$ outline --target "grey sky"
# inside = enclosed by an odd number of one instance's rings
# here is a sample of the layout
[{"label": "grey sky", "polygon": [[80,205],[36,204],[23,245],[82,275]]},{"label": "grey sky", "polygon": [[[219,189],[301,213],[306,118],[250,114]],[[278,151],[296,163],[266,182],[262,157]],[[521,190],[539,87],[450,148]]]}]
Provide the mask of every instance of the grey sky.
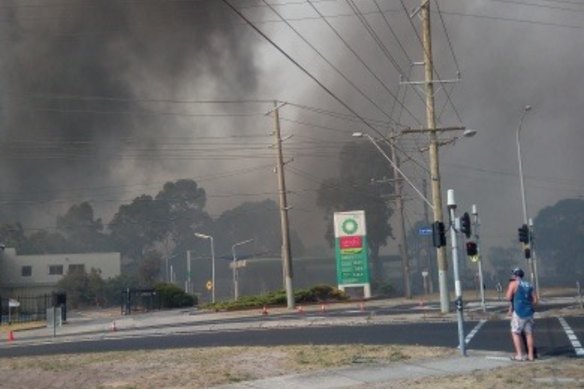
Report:
[{"label": "grey sky", "polygon": [[[168,179],[193,178],[207,190],[209,210],[215,215],[244,201],[276,198],[276,180],[272,173],[271,118],[261,115],[271,108],[270,102],[241,104],[184,104],[194,100],[277,99],[349,113],[216,0],[152,2],[121,1],[41,2],[24,3],[4,0],[0,2],[0,58],[0,131],[3,184],[1,213],[7,221],[22,220],[28,228],[52,227],[56,216],[75,202],[90,200],[98,215],[108,221],[118,205],[144,193],[155,194]],[[454,188],[462,211],[477,203],[481,216],[485,246],[514,243],[521,215],[515,132],[525,104],[534,106],[524,122],[522,143],[529,215],[564,198],[584,194],[582,123],[584,96],[580,74],[584,57],[584,4],[562,1],[440,0],[440,7],[463,78],[450,94],[463,125],[480,131],[479,135],[440,149],[443,191]],[[337,154],[354,129],[363,130],[363,125],[289,106],[282,108],[283,133],[295,135],[285,145],[286,153],[294,158],[287,171],[293,227],[304,237],[306,246],[324,245],[322,216],[315,206],[315,192],[321,179],[336,174]],[[347,43],[395,95],[404,96],[396,67],[408,72],[410,60],[421,61],[422,49],[399,0],[353,0],[385,45],[394,63],[382,52],[344,0],[313,1]],[[268,1],[278,10],[329,61],[377,105],[406,125],[415,126],[425,123],[423,104],[410,87],[403,103],[413,115],[401,112],[385,88],[367,70],[308,4],[292,0]],[[362,116],[388,122],[388,118],[344,79],[259,0],[233,0],[259,27]],[[445,79],[456,78],[456,65],[433,1],[434,58],[439,75]],[[426,140],[409,136],[401,139],[401,148],[422,162],[425,156],[416,151]],[[409,190],[408,223],[414,223],[422,214],[421,202]],[[441,125],[461,125],[448,103],[440,121]],[[419,185],[424,172],[408,161],[404,167]],[[437,92],[437,107],[445,106],[445,93]],[[384,11],[393,33],[377,11],[377,4]],[[405,0],[404,4],[411,12],[419,1]],[[421,80],[421,70],[413,69],[411,79]]]}]

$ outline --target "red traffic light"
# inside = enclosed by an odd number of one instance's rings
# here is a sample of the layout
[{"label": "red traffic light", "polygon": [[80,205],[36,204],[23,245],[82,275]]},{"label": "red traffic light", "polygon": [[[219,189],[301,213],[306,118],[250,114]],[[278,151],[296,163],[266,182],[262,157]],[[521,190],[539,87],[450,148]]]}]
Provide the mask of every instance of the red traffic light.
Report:
[{"label": "red traffic light", "polygon": [[467,242],[466,243],[467,256],[476,256],[478,253],[477,245],[475,242],[471,241]]}]

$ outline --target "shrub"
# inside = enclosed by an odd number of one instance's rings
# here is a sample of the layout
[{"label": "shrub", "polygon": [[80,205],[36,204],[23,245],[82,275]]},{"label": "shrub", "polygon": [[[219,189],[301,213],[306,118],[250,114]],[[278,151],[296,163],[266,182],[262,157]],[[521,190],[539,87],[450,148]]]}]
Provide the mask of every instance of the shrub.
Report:
[{"label": "shrub", "polygon": [[159,283],[155,285],[156,292],[159,296],[161,305],[164,308],[174,308],[191,307],[197,304],[197,299],[196,297],[186,293],[180,288],[174,284],[166,283]]},{"label": "shrub", "polygon": [[[230,310],[245,309],[260,308],[264,306],[279,306],[286,305],[287,301],[286,291],[282,290],[278,290],[262,296],[244,296],[236,301],[231,300],[227,301],[222,301],[205,305],[205,308],[220,310]],[[313,303],[321,301],[327,301],[334,300],[338,301],[347,300],[348,296],[343,292],[331,286],[325,285],[319,285],[308,289],[300,289],[295,291],[294,298],[296,303]]]}]

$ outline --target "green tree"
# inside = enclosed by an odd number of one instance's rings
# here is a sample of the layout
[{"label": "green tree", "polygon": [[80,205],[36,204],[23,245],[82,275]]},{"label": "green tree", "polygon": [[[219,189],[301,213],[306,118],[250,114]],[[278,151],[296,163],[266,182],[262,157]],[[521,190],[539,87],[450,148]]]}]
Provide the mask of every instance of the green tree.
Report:
[{"label": "green tree", "polygon": [[206,205],[206,194],[203,188],[198,187],[197,183],[193,180],[187,179],[182,179],[175,182],[167,182],[157,195],[155,200],[167,204],[169,225],[167,237],[174,243],[175,251],[184,252],[195,244],[193,234],[197,231],[202,232],[210,230],[212,219],[204,209]]},{"label": "green tree", "polygon": [[63,253],[67,252],[69,247],[67,240],[63,234],[56,232],[49,232],[45,230],[34,231],[28,238],[26,245],[23,249],[22,254],[40,254]]},{"label": "green tree", "polygon": [[492,277],[494,283],[499,282],[503,285],[504,289],[510,276],[512,269],[519,266],[523,267],[527,274],[528,270],[526,264],[521,265],[525,260],[521,258],[519,249],[512,247],[493,247],[488,250],[488,256],[486,258],[491,265],[494,271]]},{"label": "green tree", "polygon": [[30,249],[28,240],[24,232],[24,229],[20,223],[16,223],[12,224],[4,224],[0,225],[0,242],[4,244],[7,247],[15,248],[17,252],[22,253]]},{"label": "green tree", "polygon": [[325,211],[325,219],[328,225],[324,236],[332,248],[334,244],[333,213],[340,211],[365,210],[367,225],[367,236],[371,259],[373,266],[373,278],[378,285],[383,281],[384,277],[382,266],[379,256],[379,249],[387,244],[387,239],[393,236],[390,221],[393,211],[390,197],[394,192],[393,183],[386,178],[391,175],[391,167],[375,147],[370,142],[353,142],[345,145],[340,152],[339,165],[339,176],[325,180],[321,183],[317,195],[317,205]]},{"label": "green tree", "polygon": [[162,259],[161,255],[157,251],[151,250],[145,254],[139,269],[139,273],[140,277],[144,282],[149,287],[153,286],[155,282],[159,277],[162,264]]},{"label": "green tree", "polygon": [[94,219],[94,210],[88,202],[84,202],[78,205],[73,205],[64,215],[57,218],[57,228],[67,238],[69,252],[89,252],[106,251],[111,250],[112,246],[109,241],[109,237],[103,232],[103,225],[101,219]]},{"label": "green tree", "polygon": [[[148,195],[142,195],[133,200],[131,204],[121,206],[109,225],[112,238],[118,248],[130,264],[125,269],[139,275],[147,252],[155,250],[169,257],[175,255],[183,257],[187,251],[201,244],[200,240],[195,240],[193,233],[197,231],[209,231],[213,221],[204,209],[206,202],[205,191],[192,180],[185,179],[174,182],[167,182],[155,198]],[[185,262],[178,259],[179,264]]]},{"label": "green tree", "polygon": [[[231,246],[235,243],[251,239],[255,239],[248,247],[253,247],[253,252],[261,254],[280,255],[282,242],[281,235],[280,213],[278,205],[272,200],[267,199],[259,202],[247,202],[224,212],[220,216],[214,223],[213,230],[218,237],[217,242],[217,253],[231,254]],[[291,229],[290,238],[293,255],[300,256],[304,254],[304,245],[296,232]]]},{"label": "green tree", "polygon": [[584,252],[584,199],[564,199],[552,206],[542,209],[534,220],[535,247],[540,265],[540,274],[543,274],[542,269],[547,269],[545,275],[560,277],[566,280],[580,280],[584,274],[584,267],[581,263],[582,252]]},{"label": "green tree", "polygon": [[69,271],[57,284],[57,288],[67,293],[67,304],[72,308],[77,308],[81,306],[85,306],[102,305],[104,300],[104,282],[99,271],[93,268],[92,268],[88,274],[86,271]]},{"label": "green tree", "polygon": [[169,229],[169,203],[162,201],[157,201],[148,195],[141,195],[133,200],[131,204],[121,205],[109,225],[111,236],[116,246],[123,256],[138,263],[141,261],[143,254],[154,246],[157,241],[161,241],[168,233]]}]

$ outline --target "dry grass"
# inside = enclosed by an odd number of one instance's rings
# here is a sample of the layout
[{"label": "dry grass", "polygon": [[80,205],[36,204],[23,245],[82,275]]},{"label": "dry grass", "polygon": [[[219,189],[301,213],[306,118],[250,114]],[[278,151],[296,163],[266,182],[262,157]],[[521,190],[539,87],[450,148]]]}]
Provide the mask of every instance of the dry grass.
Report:
[{"label": "dry grass", "polygon": [[[584,359],[570,358],[559,358],[552,361],[542,361],[517,363],[507,367],[484,371],[479,370],[463,375],[456,375],[391,382],[391,388],[424,389],[426,388],[439,389],[462,388],[475,389],[479,388],[502,389],[512,388],[517,389],[550,388],[584,388]],[[379,384],[377,385],[366,385],[368,389],[386,388],[386,385]]]},{"label": "dry grass", "polygon": [[346,366],[358,363],[387,363],[452,355],[454,351],[449,349],[418,347],[353,345],[333,346],[307,346],[281,347],[228,347],[197,349],[176,349],[172,350],[115,352],[73,355],[9,358],[0,360],[1,388],[44,387],[49,388],[201,388],[230,383],[264,378],[287,374]]}]

